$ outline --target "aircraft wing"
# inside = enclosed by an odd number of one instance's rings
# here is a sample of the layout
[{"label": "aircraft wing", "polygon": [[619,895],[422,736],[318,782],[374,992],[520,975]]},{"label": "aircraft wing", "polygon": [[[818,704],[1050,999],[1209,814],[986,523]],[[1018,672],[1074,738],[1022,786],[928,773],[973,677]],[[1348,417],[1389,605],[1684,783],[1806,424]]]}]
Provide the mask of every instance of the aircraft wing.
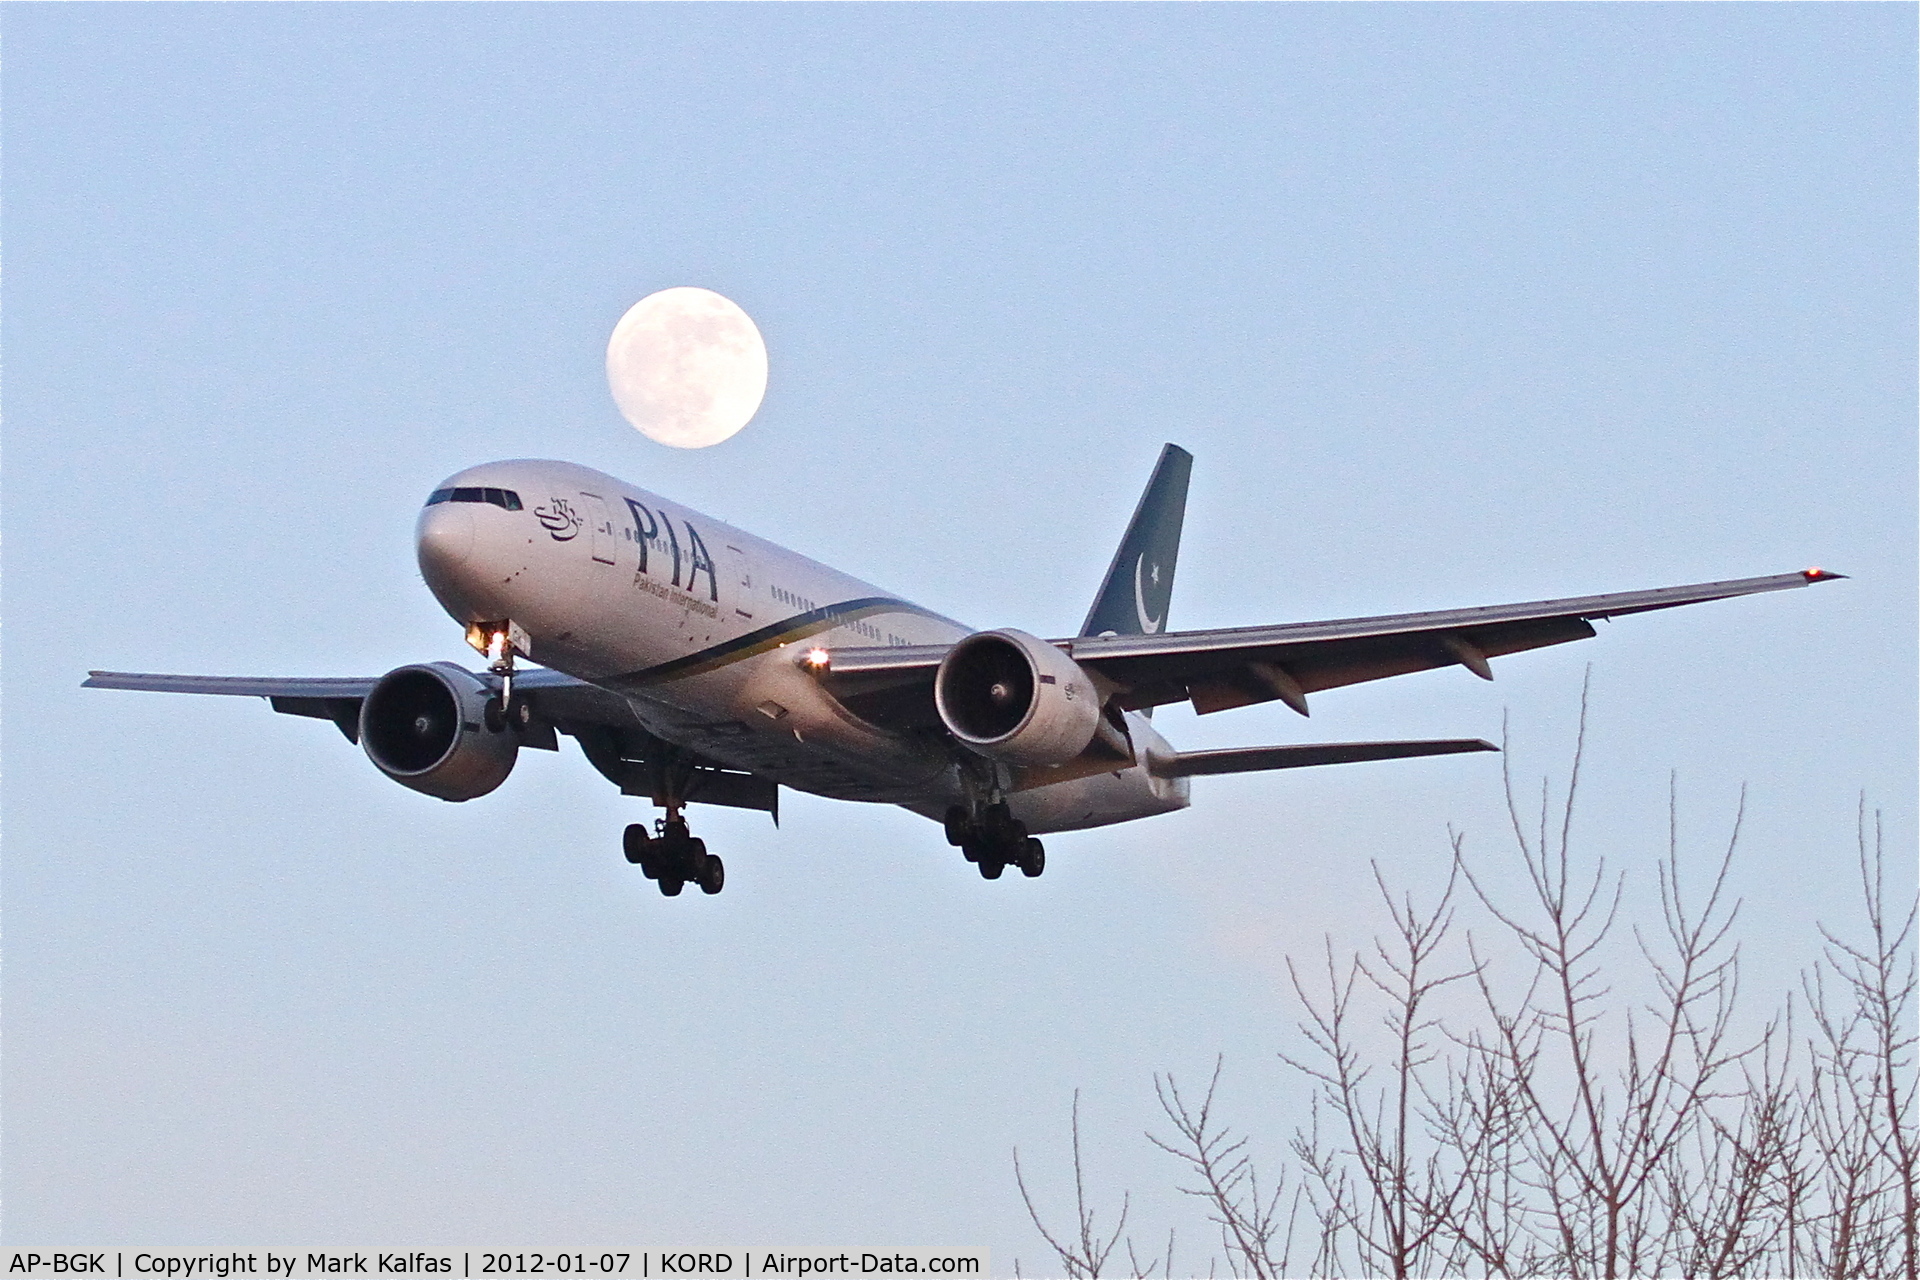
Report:
[{"label": "aircraft wing", "polygon": [[[350,740],[357,741],[359,704],[381,677],[239,677],[97,671],[91,671],[81,687],[125,690],[261,697],[267,699],[275,711],[334,721]],[[616,693],[555,671],[541,669],[522,671],[515,677],[516,695],[526,694],[544,720],[565,729],[570,722],[626,729],[638,725],[626,700]]]},{"label": "aircraft wing", "polygon": [[[514,699],[531,705],[535,718],[521,733],[521,745],[557,751],[556,729],[575,738],[594,767],[628,795],[652,795],[665,767],[686,773],[684,788],[690,800],[777,812],[777,787],[773,781],[710,761],[660,740],[635,714],[632,705],[618,693],[556,671],[535,668],[515,674]],[[235,677],[92,671],[82,687],[129,690],[260,697],[267,699],[275,711],[332,721],[350,741],[358,742],[360,705],[380,677]]]},{"label": "aircraft wing", "polygon": [[[1443,666],[1460,665],[1491,680],[1490,658],[1594,636],[1593,620],[1809,585],[1845,576],[1812,568],[1801,572],[1639,591],[1464,609],[1256,627],[1141,635],[1079,637],[1051,641],[1107,684],[1117,705],[1129,711],[1189,700],[1201,714],[1278,699],[1305,716],[1309,693]],[[938,723],[931,696],[932,679],[947,646],[831,648],[819,676],[856,714],[885,723]]]},{"label": "aircraft wing", "polygon": [[331,720],[350,741],[358,742],[359,705],[379,677],[320,677],[264,678],[116,672],[91,670],[82,687],[108,689],[264,697],[277,712]]}]

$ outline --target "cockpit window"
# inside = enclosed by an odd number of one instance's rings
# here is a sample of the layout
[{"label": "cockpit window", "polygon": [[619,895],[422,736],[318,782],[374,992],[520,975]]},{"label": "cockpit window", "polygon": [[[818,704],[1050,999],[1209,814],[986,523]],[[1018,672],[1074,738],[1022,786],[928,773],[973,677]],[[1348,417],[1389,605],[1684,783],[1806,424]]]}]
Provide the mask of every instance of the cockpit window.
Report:
[{"label": "cockpit window", "polygon": [[523,509],[520,497],[515,491],[491,487],[460,487],[435,490],[428,498],[426,505],[431,506],[446,502],[469,503],[488,503],[509,511],[519,511]]}]

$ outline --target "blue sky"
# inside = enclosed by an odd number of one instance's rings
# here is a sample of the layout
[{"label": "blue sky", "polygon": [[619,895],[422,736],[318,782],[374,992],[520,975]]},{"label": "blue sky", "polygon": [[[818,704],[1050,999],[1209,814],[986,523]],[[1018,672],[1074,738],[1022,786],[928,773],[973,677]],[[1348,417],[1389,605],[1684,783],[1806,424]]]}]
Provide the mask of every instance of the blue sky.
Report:
[{"label": "blue sky", "polygon": [[[1189,813],[1050,841],[1046,877],[984,884],[922,819],[792,796],[782,817],[700,813],[731,880],[722,898],[664,901],[617,856],[619,828],[642,815],[569,750],[530,756],[495,796],[455,807],[391,786],[325,724],[272,716],[262,704],[80,691],[85,669],[360,675],[466,652],[412,565],[412,513],[441,476],[492,457],[559,456],[611,471],[977,624],[1071,632],[1163,440],[1197,455],[1173,625],[1216,626],[1491,603],[1828,566],[1850,582],[1611,623],[1595,641],[1502,661],[1493,686],[1449,670],[1319,696],[1309,723],[1276,706],[1158,722],[1183,747],[1512,731],[1517,776],[1562,775],[1588,664],[1594,689],[1583,847],[1650,872],[1675,775],[1688,839],[1705,852],[1751,787],[1740,889],[1757,1002],[1810,958],[1814,919],[1847,919],[1855,804],[1880,806],[1909,892],[1915,823],[1915,11],[1909,6],[7,6],[4,33],[4,954],[0,1238],[168,1244],[601,1240],[983,1245],[1044,1271],[1010,1176],[1013,1144],[1058,1176],[1069,1097],[1081,1087],[1097,1186],[1134,1188],[1144,1233],[1178,1222],[1202,1271],[1204,1234],[1146,1141],[1155,1070],[1197,1075],[1225,1053],[1230,1109],[1276,1155],[1303,1096],[1273,1057],[1292,1042],[1280,957],[1374,932],[1367,859],[1431,885],[1452,824],[1492,866],[1506,851],[1496,759],[1429,760],[1198,782]],[[705,452],[654,446],[620,421],[602,376],[606,334],[634,299],[679,283],[720,290],[756,318],[772,354],[766,403],[744,433]]]}]

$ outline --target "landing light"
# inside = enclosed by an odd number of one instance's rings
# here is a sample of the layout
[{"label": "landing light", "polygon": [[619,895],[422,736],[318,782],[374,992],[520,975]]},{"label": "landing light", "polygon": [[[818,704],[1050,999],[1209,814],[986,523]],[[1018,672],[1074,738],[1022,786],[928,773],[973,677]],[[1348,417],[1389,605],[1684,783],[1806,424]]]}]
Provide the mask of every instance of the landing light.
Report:
[{"label": "landing light", "polygon": [[823,671],[828,667],[830,660],[830,654],[827,649],[816,646],[808,650],[804,657],[805,664],[816,671]]},{"label": "landing light", "polygon": [[469,623],[466,629],[465,639],[469,645],[495,663],[504,662],[514,650],[526,655],[530,652],[530,642],[510,620]]}]

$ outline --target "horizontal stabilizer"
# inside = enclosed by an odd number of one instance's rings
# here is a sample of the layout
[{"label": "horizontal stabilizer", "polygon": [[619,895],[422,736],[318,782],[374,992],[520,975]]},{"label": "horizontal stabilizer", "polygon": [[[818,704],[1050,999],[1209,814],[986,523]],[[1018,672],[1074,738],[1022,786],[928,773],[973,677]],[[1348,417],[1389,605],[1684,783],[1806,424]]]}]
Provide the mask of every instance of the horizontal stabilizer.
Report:
[{"label": "horizontal stabilizer", "polygon": [[1149,758],[1148,769],[1158,777],[1174,777],[1238,773],[1356,762],[1499,750],[1493,744],[1481,739],[1436,740],[1309,744],[1187,752]]}]

